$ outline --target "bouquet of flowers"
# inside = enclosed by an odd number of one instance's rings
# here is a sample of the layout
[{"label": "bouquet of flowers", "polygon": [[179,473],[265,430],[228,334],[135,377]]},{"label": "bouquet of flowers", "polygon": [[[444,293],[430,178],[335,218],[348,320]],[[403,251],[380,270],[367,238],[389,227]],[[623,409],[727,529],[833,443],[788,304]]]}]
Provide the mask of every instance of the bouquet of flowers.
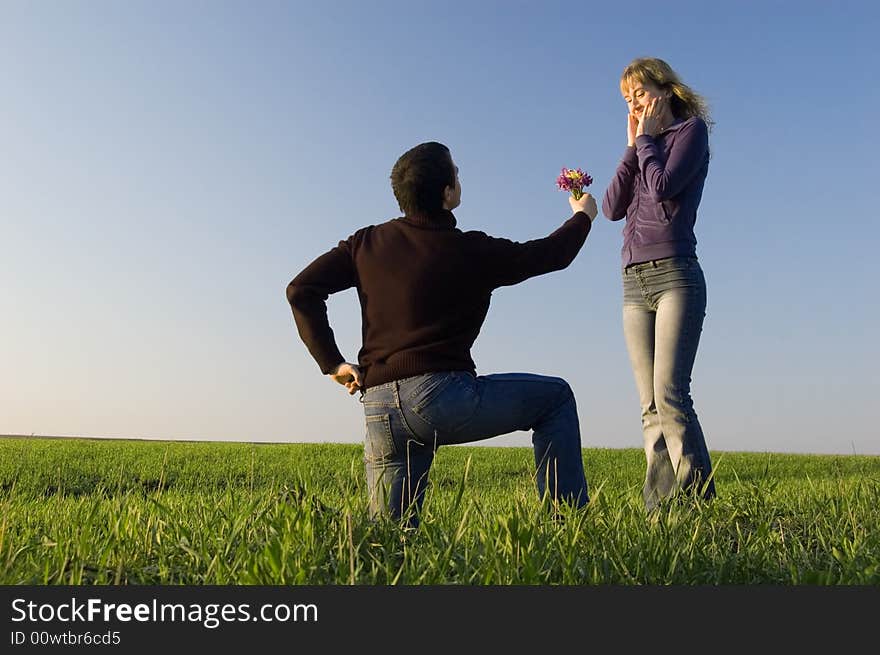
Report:
[{"label": "bouquet of flowers", "polygon": [[579,168],[575,169],[570,169],[563,167],[561,173],[556,182],[558,189],[566,191],[570,191],[576,201],[583,195],[585,188],[591,184],[593,180],[591,176]]}]

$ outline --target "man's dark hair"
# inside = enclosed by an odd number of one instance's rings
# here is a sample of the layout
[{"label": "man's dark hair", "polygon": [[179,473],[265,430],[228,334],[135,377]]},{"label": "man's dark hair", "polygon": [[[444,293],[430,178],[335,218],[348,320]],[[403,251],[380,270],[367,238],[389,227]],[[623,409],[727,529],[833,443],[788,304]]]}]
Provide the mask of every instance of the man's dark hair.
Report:
[{"label": "man's dark hair", "polygon": [[391,173],[391,186],[400,208],[407,215],[442,210],[443,202],[443,192],[447,186],[455,187],[455,173],[449,149],[443,144],[436,142],[427,142],[418,145],[405,152],[396,162]]}]

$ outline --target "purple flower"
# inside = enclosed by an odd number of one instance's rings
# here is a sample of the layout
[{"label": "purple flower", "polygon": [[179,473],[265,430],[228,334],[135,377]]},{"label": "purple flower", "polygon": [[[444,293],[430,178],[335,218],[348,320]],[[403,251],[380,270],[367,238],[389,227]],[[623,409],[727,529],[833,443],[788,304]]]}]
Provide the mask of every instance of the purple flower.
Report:
[{"label": "purple flower", "polygon": [[563,167],[560,175],[556,181],[557,187],[561,190],[570,191],[576,200],[580,198],[583,194],[583,189],[591,184],[593,180],[591,176],[579,168],[575,169],[570,169]]}]

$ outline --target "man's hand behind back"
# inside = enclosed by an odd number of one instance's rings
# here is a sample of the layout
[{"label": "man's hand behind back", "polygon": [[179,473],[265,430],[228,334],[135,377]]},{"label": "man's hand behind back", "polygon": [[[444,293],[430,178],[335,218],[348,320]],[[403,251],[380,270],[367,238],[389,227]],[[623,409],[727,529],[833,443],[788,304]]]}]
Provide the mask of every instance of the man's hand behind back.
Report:
[{"label": "man's hand behind back", "polygon": [[362,382],[363,380],[361,372],[358,366],[347,362],[343,362],[337,366],[335,370],[328,374],[334,381],[346,387],[350,395],[363,388]]}]

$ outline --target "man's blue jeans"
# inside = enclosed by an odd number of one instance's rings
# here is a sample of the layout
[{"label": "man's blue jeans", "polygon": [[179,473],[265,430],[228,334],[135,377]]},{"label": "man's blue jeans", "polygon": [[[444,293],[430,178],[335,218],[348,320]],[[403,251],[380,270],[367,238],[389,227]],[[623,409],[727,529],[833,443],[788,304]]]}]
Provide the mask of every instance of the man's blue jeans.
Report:
[{"label": "man's blue jeans", "polygon": [[546,492],[552,500],[583,506],[588,500],[576,403],[570,385],[560,378],[521,373],[475,376],[467,372],[452,371],[424,374],[368,388],[362,398],[366,415],[365,463],[371,513],[374,517],[387,512],[395,519],[405,518],[411,526],[417,525],[434,453],[442,445],[466,443],[516,431],[532,430],[538,494],[543,497]]},{"label": "man's blue jeans", "polygon": [[706,286],[703,272],[696,258],[674,257],[633,265],[623,270],[623,323],[626,342],[639,395],[647,467],[643,490],[646,509],[651,510],[662,500],[681,490],[700,491],[706,499],[715,496],[714,481],[710,478],[711,463],[703,432],[693,407],[690,389],[691,377],[706,309]]}]

